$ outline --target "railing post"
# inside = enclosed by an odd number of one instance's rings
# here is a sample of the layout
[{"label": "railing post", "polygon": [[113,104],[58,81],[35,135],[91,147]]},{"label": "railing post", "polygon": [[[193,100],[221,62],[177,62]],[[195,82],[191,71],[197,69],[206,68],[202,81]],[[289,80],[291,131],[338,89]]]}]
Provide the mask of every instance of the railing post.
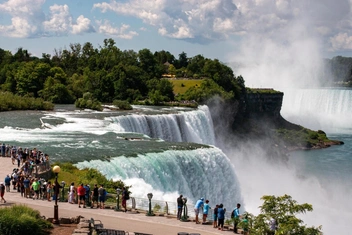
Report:
[{"label": "railing post", "polygon": [[136,205],[135,198],[133,197],[131,197],[132,207],[132,209],[136,209]]},{"label": "railing post", "polygon": [[166,204],[165,207],[165,211],[166,215],[170,215],[169,214],[168,204],[166,200],[165,203]]}]

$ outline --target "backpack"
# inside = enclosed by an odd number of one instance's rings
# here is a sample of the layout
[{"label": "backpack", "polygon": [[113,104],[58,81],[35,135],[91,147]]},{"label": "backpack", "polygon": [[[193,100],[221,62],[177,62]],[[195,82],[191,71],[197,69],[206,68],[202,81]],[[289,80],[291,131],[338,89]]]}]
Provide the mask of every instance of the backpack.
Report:
[{"label": "backpack", "polygon": [[129,192],[127,191],[126,190],[125,199],[127,200],[131,199],[130,198]]},{"label": "backpack", "polygon": [[231,218],[232,220],[235,216],[234,209],[231,214]]}]

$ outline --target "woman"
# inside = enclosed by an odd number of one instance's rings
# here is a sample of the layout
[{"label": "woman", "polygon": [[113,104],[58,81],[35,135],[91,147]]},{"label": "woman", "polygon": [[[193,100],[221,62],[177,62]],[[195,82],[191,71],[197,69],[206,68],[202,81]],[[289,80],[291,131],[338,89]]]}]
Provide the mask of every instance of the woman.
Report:
[{"label": "woman", "polygon": [[68,201],[70,204],[74,204],[75,202],[75,193],[76,189],[74,185],[74,182],[72,182],[70,187],[69,190],[69,197]]},{"label": "woman", "polygon": [[47,200],[50,201],[51,201],[51,194],[52,188],[51,181],[48,181],[46,186],[47,196]]}]

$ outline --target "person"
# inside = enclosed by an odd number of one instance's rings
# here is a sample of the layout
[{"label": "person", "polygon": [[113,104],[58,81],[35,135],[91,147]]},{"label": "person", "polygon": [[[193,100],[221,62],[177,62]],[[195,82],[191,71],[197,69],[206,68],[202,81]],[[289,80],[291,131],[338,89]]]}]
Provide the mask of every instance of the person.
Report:
[{"label": "person", "polygon": [[237,205],[235,209],[234,210],[234,228],[233,232],[237,234],[238,233],[237,226],[239,222],[240,217],[240,213],[239,210],[241,206],[240,202],[239,204],[238,202]]},{"label": "person", "polygon": [[89,202],[90,192],[90,185],[86,184],[84,187],[85,189],[85,201],[87,206],[90,206]]},{"label": "person", "polygon": [[99,198],[99,205],[100,209],[104,209],[105,207],[105,203],[106,191],[103,186],[102,184],[98,190]]},{"label": "person", "polygon": [[2,157],[5,157],[5,143],[2,143],[1,149],[1,153]]},{"label": "person", "polygon": [[223,204],[220,204],[218,208],[218,230],[224,231],[223,230],[224,224],[225,214],[226,210],[223,208]]},{"label": "person", "polygon": [[77,187],[78,201],[78,207],[81,208],[81,203],[83,204],[83,208],[86,208],[85,204],[85,200],[86,190],[84,187],[83,183],[82,182],[78,188]]},{"label": "person", "polygon": [[71,205],[72,204],[75,202],[74,196],[75,198],[75,189],[76,191],[74,184],[74,182],[72,182],[69,189],[69,196],[68,201]]},{"label": "person", "polygon": [[125,210],[126,213],[127,211],[127,207],[126,202],[129,198],[128,191],[125,187],[123,187],[122,192],[122,206]]},{"label": "person", "polygon": [[211,208],[208,203],[209,203],[209,200],[206,200],[204,205],[203,208],[203,224],[207,223],[206,222],[207,217],[209,209],[211,209]]},{"label": "person", "polygon": [[24,182],[23,180],[24,190],[24,194],[25,198],[29,198],[30,196],[30,181],[28,177],[25,177]]},{"label": "person", "polygon": [[178,209],[177,214],[177,220],[180,220],[181,218],[183,206],[183,195],[181,194],[177,199],[177,205]]},{"label": "person", "polygon": [[5,181],[6,192],[10,192],[11,178],[8,174],[7,176],[6,176],[4,181]]},{"label": "person", "polygon": [[97,184],[95,184],[92,192],[91,199],[92,201],[91,208],[94,208],[94,203],[95,201],[98,209],[98,198],[99,196]]},{"label": "person", "polygon": [[35,199],[39,199],[39,188],[40,186],[37,178],[35,178],[32,184],[32,188],[35,194],[35,197],[33,197],[33,201]]},{"label": "person", "polygon": [[51,181],[48,181],[47,183],[46,190],[47,200],[50,201],[51,201],[51,194],[52,188]]},{"label": "person", "polygon": [[6,203],[6,200],[4,198],[5,191],[5,187],[3,182],[1,182],[0,185],[0,192],[1,202],[4,201],[2,202]]},{"label": "person", "polygon": [[217,204],[214,209],[213,214],[213,228],[217,228],[218,226],[217,227],[218,215],[218,209],[219,205]]},{"label": "person", "polygon": [[199,217],[199,213],[200,207],[202,207],[204,204],[204,198],[201,198],[196,202],[194,210],[195,212],[195,223],[197,224],[201,223],[199,221],[198,215]]}]

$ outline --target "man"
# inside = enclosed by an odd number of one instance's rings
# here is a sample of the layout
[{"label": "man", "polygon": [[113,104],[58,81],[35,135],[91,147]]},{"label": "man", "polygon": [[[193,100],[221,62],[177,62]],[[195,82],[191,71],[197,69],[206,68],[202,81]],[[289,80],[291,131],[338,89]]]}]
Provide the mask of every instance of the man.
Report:
[{"label": "man", "polygon": [[234,233],[238,234],[236,233],[238,233],[237,228],[238,222],[239,224],[240,214],[239,209],[241,206],[241,204],[239,203],[237,203],[237,207],[234,210]]},{"label": "man", "polygon": [[177,199],[178,212],[177,213],[177,219],[180,220],[182,214],[183,202],[183,195],[180,195]]},{"label": "man", "polygon": [[6,192],[10,192],[11,178],[8,174],[7,177],[6,175],[4,182],[5,180]]},{"label": "man", "polygon": [[90,194],[90,187],[87,183],[84,187],[85,189],[85,201],[87,206],[90,206],[89,198]]},{"label": "man", "polygon": [[105,207],[105,203],[106,191],[103,186],[102,184],[98,190],[99,198],[99,205],[100,209],[104,209]]},{"label": "man", "polygon": [[81,203],[83,203],[83,208],[86,208],[85,204],[85,200],[86,190],[83,185],[82,183],[77,189],[78,199],[78,207],[81,208]]},{"label": "man", "polygon": [[128,190],[124,187],[123,186],[122,193],[122,206],[125,210],[126,213],[127,211],[127,207],[126,202],[129,198]]},{"label": "man", "polygon": [[200,207],[202,207],[204,204],[204,198],[199,199],[197,202],[196,202],[194,210],[195,212],[195,220],[196,224],[199,224],[200,223],[198,218]]},{"label": "man", "polygon": [[209,209],[211,209],[211,208],[208,203],[209,203],[209,200],[206,200],[204,205],[203,208],[203,224],[207,223],[206,222],[207,217]]},{"label": "man", "polygon": [[32,188],[35,194],[35,197],[33,197],[33,201],[35,199],[39,199],[39,189],[40,185],[37,178],[36,178],[32,184]]},{"label": "man", "polygon": [[95,184],[93,189],[91,197],[92,203],[91,208],[94,208],[94,203],[95,201],[98,209],[98,198],[99,196],[97,184]]},{"label": "man", "polygon": [[3,182],[1,182],[0,185],[0,192],[1,202],[4,201],[2,202],[6,203],[6,200],[4,198],[5,191],[5,187]]}]

